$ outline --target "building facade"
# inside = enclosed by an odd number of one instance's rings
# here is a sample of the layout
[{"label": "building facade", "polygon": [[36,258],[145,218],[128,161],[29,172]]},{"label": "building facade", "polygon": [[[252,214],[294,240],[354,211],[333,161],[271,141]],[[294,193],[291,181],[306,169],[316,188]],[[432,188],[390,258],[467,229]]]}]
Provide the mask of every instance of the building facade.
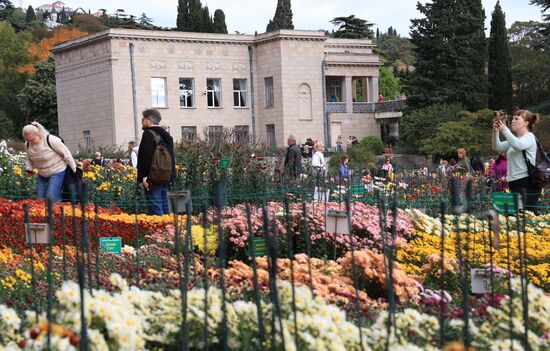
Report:
[{"label": "building facade", "polygon": [[224,128],[234,129],[239,140],[255,139],[283,147],[289,134],[295,135],[300,143],[309,137],[326,141],[333,146],[338,135],[363,137],[369,135],[380,136],[384,125],[391,125],[390,132],[396,134],[400,112],[377,106],[379,59],[373,52],[374,44],[369,40],[335,39],[326,37],[324,31],[283,30],[253,36],[241,35],[112,29],[58,45],[54,48],[60,133],[71,150],[124,144],[141,136],[141,111],[151,107],[159,109],[163,117],[161,125],[169,129],[175,139],[219,136]]}]

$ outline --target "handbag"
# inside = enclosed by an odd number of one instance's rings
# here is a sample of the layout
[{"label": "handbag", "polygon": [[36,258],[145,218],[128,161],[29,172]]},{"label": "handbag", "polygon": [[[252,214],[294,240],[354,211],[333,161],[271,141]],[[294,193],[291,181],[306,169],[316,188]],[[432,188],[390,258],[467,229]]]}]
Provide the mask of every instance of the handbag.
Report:
[{"label": "handbag", "polygon": [[[538,164],[534,165],[528,160],[525,149],[522,151],[527,167],[529,178],[532,183],[538,186],[545,187],[550,183],[550,159],[542,147],[542,146],[536,138],[537,148],[541,155],[541,160]],[[535,159],[536,162],[536,156]]]},{"label": "handbag", "polygon": [[72,202],[71,195],[71,191],[75,192],[74,193],[76,203],[79,202],[79,197],[80,189],[83,177],[83,170],[77,167],[76,172],[73,172],[71,168],[67,165],[65,173],[62,190],[62,202]]}]

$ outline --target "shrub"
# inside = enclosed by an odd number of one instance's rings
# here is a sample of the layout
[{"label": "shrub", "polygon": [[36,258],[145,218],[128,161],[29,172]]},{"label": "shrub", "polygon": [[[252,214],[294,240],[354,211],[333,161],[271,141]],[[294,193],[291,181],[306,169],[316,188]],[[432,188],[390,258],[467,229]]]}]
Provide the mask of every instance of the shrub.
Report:
[{"label": "shrub", "polygon": [[360,145],[362,145],[368,150],[372,151],[375,155],[379,155],[383,153],[384,145],[384,144],[380,138],[373,136],[367,136],[361,140]]}]

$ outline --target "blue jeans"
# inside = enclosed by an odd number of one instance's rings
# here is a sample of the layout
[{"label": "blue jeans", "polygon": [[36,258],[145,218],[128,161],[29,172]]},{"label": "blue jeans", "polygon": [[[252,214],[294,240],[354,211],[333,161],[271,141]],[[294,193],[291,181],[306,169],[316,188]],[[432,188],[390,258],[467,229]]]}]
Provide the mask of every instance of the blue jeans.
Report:
[{"label": "blue jeans", "polygon": [[341,144],[337,144],[337,153],[340,154],[342,153],[342,146]]},{"label": "blue jeans", "polygon": [[167,192],[168,194],[168,185],[151,185],[149,191],[145,190],[145,194],[148,213],[152,215],[158,215],[169,214]]},{"label": "blue jeans", "polygon": [[44,177],[39,175],[37,181],[37,198],[45,199],[50,196],[53,202],[57,202],[61,200],[61,195],[64,179],[65,174],[65,170],[54,174],[49,177]]}]

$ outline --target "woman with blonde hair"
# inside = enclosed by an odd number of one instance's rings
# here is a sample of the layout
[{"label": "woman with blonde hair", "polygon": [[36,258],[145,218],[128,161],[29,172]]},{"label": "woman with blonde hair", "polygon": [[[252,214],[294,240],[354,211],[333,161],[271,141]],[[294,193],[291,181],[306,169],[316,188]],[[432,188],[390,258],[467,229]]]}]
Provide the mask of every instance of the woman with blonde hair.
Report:
[{"label": "woman with blonde hair", "polygon": [[37,190],[37,198],[44,198],[51,197],[52,201],[60,201],[62,189],[67,168],[71,168],[73,175],[76,171],[76,165],[71,153],[60,138],[52,135],[38,122],[34,122],[25,126],[21,132],[26,143],[26,152],[27,156],[26,165],[26,172],[29,176],[34,175],[34,168],[38,169]]},{"label": "woman with blonde hair", "polygon": [[323,152],[325,150],[323,142],[319,142],[315,144],[315,152],[312,157],[312,162],[311,164],[313,168],[317,173],[322,172],[324,172],[326,168],[326,164]]},{"label": "woman with blonde hair", "polygon": [[[526,159],[535,164],[537,149],[537,140],[533,133],[534,125],[539,122],[541,116],[537,113],[533,113],[527,110],[518,110],[514,113],[510,128],[510,130],[506,125],[505,121],[498,119],[493,120],[493,131],[492,144],[494,150],[503,153],[505,152],[507,156],[507,180],[509,188],[512,192],[526,193],[526,209],[538,214],[538,201],[541,191],[541,186],[534,184],[530,179],[527,166]],[[506,139],[506,141],[500,141],[500,132]]]}]

